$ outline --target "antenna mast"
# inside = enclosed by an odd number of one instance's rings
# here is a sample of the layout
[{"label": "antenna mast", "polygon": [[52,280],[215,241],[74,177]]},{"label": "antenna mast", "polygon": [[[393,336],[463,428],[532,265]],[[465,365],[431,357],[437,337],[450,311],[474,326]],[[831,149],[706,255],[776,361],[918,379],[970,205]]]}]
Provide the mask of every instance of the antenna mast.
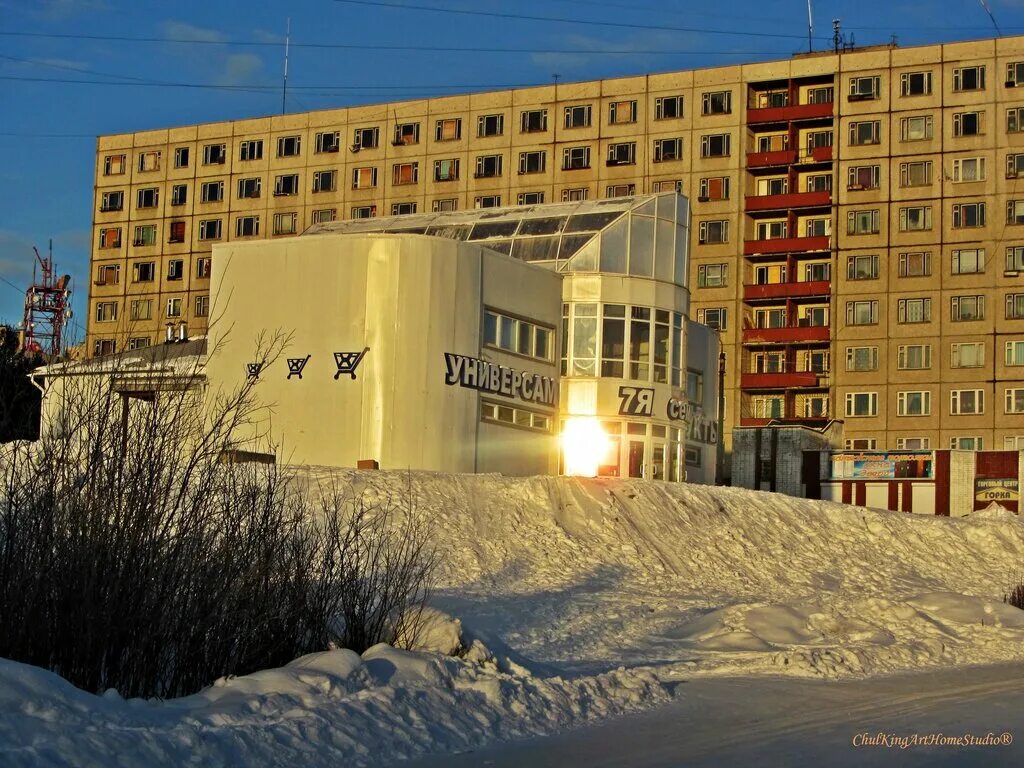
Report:
[{"label": "antenna mast", "polygon": [[[36,264],[33,270],[33,283],[26,292],[25,299],[22,331],[23,335],[23,346],[26,350],[43,354],[53,359],[64,352],[63,334],[64,328],[72,314],[68,306],[70,295],[70,275],[64,275],[56,278],[51,239],[47,258],[43,258],[35,247]],[[42,272],[41,279],[37,279],[37,268]]]},{"label": "antenna mast", "polygon": [[286,114],[287,81],[288,79],[288,64],[289,56],[290,34],[290,17],[288,17],[286,25],[286,38],[284,56],[283,79],[282,104],[282,114]]},{"label": "antenna mast", "polygon": [[807,0],[808,24],[808,51],[809,53],[813,51],[813,42],[812,44],[813,29],[812,0]]}]

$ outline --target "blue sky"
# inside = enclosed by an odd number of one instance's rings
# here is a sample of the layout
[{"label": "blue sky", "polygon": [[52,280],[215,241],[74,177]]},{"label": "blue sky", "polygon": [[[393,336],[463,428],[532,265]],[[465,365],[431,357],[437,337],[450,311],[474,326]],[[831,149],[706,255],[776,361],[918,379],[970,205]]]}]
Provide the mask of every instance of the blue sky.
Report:
[{"label": "blue sky", "polygon": [[[59,270],[75,278],[76,336],[85,323],[95,135],[279,113],[285,19],[292,18],[288,111],[550,82],[554,74],[567,81],[779,58],[806,48],[807,0],[733,0],[704,4],[666,0],[345,0],[175,0],[0,0],[0,318],[0,322],[20,321],[23,290],[31,280],[33,243],[43,249],[52,237]],[[979,0],[929,0],[877,3],[815,1],[816,48],[829,45],[832,18],[838,17],[858,44],[885,43],[895,34],[902,45],[991,36],[992,26]],[[997,21],[1005,34],[1024,34],[1024,0],[988,0]],[[488,13],[578,20],[574,23],[420,10],[432,7]],[[167,82],[203,87],[167,87]]]}]

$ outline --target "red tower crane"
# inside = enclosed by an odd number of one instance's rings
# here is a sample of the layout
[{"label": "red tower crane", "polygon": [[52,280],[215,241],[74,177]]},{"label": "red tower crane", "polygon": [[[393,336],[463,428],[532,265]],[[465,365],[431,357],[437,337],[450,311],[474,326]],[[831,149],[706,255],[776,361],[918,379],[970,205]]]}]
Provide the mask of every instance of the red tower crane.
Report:
[{"label": "red tower crane", "polygon": [[[23,321],[23,346],[27,351],[39,353],[54,358],[64,353],[63,334],[64,327],[71,318],[70,302],[70,274],[55,278],[51,240],[49,255],[43,259],[37,248],[33,248],[37,261],[33,269],[33,284],[26,290]],[[38,280],[38,269],[43,273]]]}]

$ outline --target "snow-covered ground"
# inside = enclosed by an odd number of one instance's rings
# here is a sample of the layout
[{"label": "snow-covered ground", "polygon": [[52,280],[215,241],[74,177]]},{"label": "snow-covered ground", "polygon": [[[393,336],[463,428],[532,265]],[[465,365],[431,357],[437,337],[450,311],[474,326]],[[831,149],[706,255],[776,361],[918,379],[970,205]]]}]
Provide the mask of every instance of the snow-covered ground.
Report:
[{"label": "snow-covered ground", "polygon": [[314,470],[302,471],[307,482],[350,481],[368,494],[403,494],[411,487],[418,511],[431,519],[447,562],[434,605],[461,620],[466,657],[456,658],[377,647],[361,657],[341,650],[307,657],[287,667],[226,681],[189,698],[159,704],[84,694],[43,671],[10,662],[0,664],[0,765],[111,765],[142,765],[192,763],[198,765],[389,765],[421,753],[468,751],[495,740],[539,735],[687,697],[687,680],[770,674],[816,678],[852,678],[916,670],[1024,660],[1024,612],[1001,603],[1002,593],[1024,564],[1024,523],[1012,516],[987,514],[961,520],[903,515],[739,490],[625,481]]}]

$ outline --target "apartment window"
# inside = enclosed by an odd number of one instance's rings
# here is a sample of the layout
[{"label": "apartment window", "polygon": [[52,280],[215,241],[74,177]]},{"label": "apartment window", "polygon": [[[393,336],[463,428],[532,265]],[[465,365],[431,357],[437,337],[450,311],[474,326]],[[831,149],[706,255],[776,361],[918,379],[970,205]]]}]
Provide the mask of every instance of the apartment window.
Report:
[{"label": "apartment window", "polygon": [[95,320],[98,322],[109,322],[117,319],[117,302],[98,302],[96,305],[96,311]]},{"label": "apartment window", "polygon": [[290,212],[284,213],[275,213],[273,217],[273,235],[289,235],[296,234],[297,230],[297,213]]},{"label": "apartment window", "polygon": [[453,158],[454,159],[434,160],[434,182],[458,180],[459,176],[459,169],[460,163],[459,159]]},{"label": "apartment window", "polygon": [[931,115],[925,116],[917,116],[902,118],[900,122],[901,126],[901,141],[916,141],[929,140],[933,138],[933,119]]},{"label": "apartment window", "polygon": [[607,162],[608,165],[620,165],[635,164],[636,142],[625,142],[623,143],[613,143],[608,145]]},{"label": "apartment window", "polygon": [[698,267],[698,287],[704,287],[708,288],[719,287],[725,287],[728,283],[728,265],[724,263],[717,264],[703,264]]},{"label": "apartment window", "polygon": [[1005,365],[1009,367],[1024,366],[1024,341],[1007,341],[1005,344]]},{"label": "apartment window", "polygon": [[562,202],[575,202],[589,200],[589,188],[583,187],[585,188],[570,188],[562,190],[561,197]]},{"label": "apartment window", "polygon": [[859,121],[850,123],[849,132],[849,145],[855,146],[876,144],[880,142],[880,121]]},{"label": "apartment window", "polygon": [[1024,436],[1006,436],[1004,439],[1004,450],[1019,451],[1024,449]]},{"label": "apartment window", "polygon": [[483,115],[478,117],[478,137],[488,137],[499,136],[503,134],[504,126],[504,114],[493,114],[491,115]]},{"label": "apartment window", "polygon": [[867,165],[865,166],[853,166],[848,169],[848,190],[854,190],[878,189],[880,182],[880,165]]},{"label": "apartment window", "polygon": [[135,227],[134,245],[138,247],[152,246],[156,244],[156,225],[143,225]]},{"label": "apartment window", "polygon": [[964,91],[981,90],[985,88],[985,66],[981,65],[954,69],[953,78],[953,85],[954,91]]},{"label": "apartment window", "polygon": [[952,390],[950,393],[950,415],[979,415],[984,413],[984,391],[979,389],[965,389],[963,390]]},{"label": "apartment window", "polygon": [[1017,414],[1024,413],[1024,389],[1020,388],[1007,388],[1005,391],[1005,414]]},{"label": "apartment window", "polygon": [[211,274],[211,257],[200,257],[196,259],[196,279],[209,279]]},{"label": "apartment window", "polygon": [[237,194],[239,199],[250,198],[259,198],[261,194],[261,180],[258,176],[251,178],[243,178],[238,180],[238,187]]},{"label": "apartment window", "polygon": [[1009,62],[1006,66],[1006,76],[1005,85],[1008,87],[1016,87],[1020,85],[1024,85],[1024,62]]},{"label": "apartment window", "polygon": [[879,209],[848,211],[848,221],[847,234],[852,235],[875,234],[879,232],[880,222]]},{"label": "apartment window", "polygon": [[372,149],[379,146],[379,128],[375,127],[365,127],[354,129],[352,150],[358,151],[361,149]]},{"label": "apartment window", "polygon": [[399,163],[393,165],[392,182],[394,186],[416,184],[418,181],[418,161],[411,163]]},{"label": "apartment window", "polygon": [[899,277],[912,277],[929,276],[931,272],[930,252],[908,252],[906,253],[900,253],[898,259],[898,273]]},{"label": "apartment window", "polygon": [[851,77],[849,95],[850,100],[869,100],[878,98],[880,91],[880,76],[863,76],[861,77]]},{"label": "apartment window", "polygon": [[120,269],[120,265],[100,265],[97,269],[97,276],[95,282],[98,285],[113,285],[119,283]]},{"label": "apartment window", "polygon": [[901,391],[897,393],[897,416],[926,416],[930,415],[931,411],[930,391]]},{"label": "apartment window", "polygon": [[166,303],[166,317],[170,318],[173,317],[181,317],[181,298],[169,298]]},{"label": "apartment window", "polygon": [[352,184],[353,189],[363,189],[374,188],[377,186],[378,172],[376,167],[362,167],[353,169]]},{"label": "apartment window", "polygon": [[185,243],[186,221],[174,221],[169,224],[169,234],[168,243]]},{"label": "apartment window", "polygon": [[521,152],[519,155],[519,174],[544,173],[546,166],[546,151],[531,151],[529,152]]},{"label": "apartment window", "polygon": [[983,227],[985,224],[985,202],[977,202],[975,203],[961,203],[953,205],[953,228],[964,228]]},{"label": "apartment window", "polygon": [[902,345],[898,347],[897,362],[898,369],[903,370],[925,370],[931,368],[931,345]]},{"label": "apartment window", "polygon": [[[727,175],[722,177],[715,177],[701,178],[699,184],[699,201],[716,201],[729,199],[730,195],[730,179]],[[652,191],[656,192],[663,191],[660,187],[656,187]],[[676,182],[669,182],[669,184],[679,184]],[[678,192],[678,185],[676,189]]]},{"label": "apartment window", "polygon": [[877,438],[855,438],[853,439],[846,439],[844,442],[844,449],[849,450],[865,451],[868,450],[876,450],[877,446]]},{"label": "apartment window", "polygon": [[480,412],[481,421],[515,426],[519,428],[548,433],[551,431],[551,418],[544,414],[523,408],[516,408],[503,404],[481,401]]},{"label": "apartment window", "polygon": [[437,199],[432,202],[432,212],[448,212],[457,210],[457,198],[448,198],[444,199]]},{"label": "apartment window", "polygon": [[661,120],[682,118],[684,115],[684,97],[680,95],[675,96],[661,97],[655,99],[655,120]]},{"label": "apartment window", "polygon": [[985,270],[985,254],[984,249],[959,249],[952,252],[952,274],[968,274],[983,273]]},{"label": "apartment window", "polygon": [[955,343],[951,345],[951,368],[978,368],[984,366],[984,358],[985,344],[982,342],[972,342],[970,343]]},{"label": "apartment window", "polygon": [[866,300],[864,301],[848,301],[846,307],[846,320],[848,325],[869,325],[878,323],[878,300]]},{"label": "apartment window", "polygon": [[152,319],[152,300],[148,299],[131,300],[130,309],[130,317],[132,321],[142,321]]},{"label": "apartment window", "polygon": [[529,110],[521,112],[521,133],[530,133],[545,132],[547,129],[547,109],[540,109],[538,110]]},{"label": "apartment window", "polygon": [[315,134],[315,153],[335,153],[340,151],[340,131],[334,131],[332,132],[319,132]]},{"label": "apartment window", "polygon": [[810,174],[805,177],[806,192],[832,192],[832,178],[831,174]]},{"label": "apartment window", "polygon": [[1009,200],[1007,203],[1007,224],[1024,224],[1024,200]]},{"label": "apartment window", "polygon": [[545,196],[543,192],[524,192],[517,195],[517,205],[536,205],[543,204]]},{"label": "apartment window", "polygon": [[727,323],[727,308],[721,307],[716,308],[706,308],[697,310],[697,322],[714,329],[721,330],[725,330]]},{"label": "apartment window", "polygon": [[147,151],[139,154],[138,159],[138,170],[142,172],[158,171],[160,167],[161,151]]},{"label": "apartment window", "polygon": [[159,199],[159,188],[145,188],[137,190],[137,208],[153,208],[157,207]]},{"label": "apartment window", "polygon": [[376,205],[371,205],[369,206],[359,206],[351,208],[351,219],[367,219],[376,217]]},{"label": "apartment window", "polygon": [[288,196],[297,195],[299,190],[299,174],[287,174],[285,175],[280,175],[275,178],[275,183],[274,196]]},{"label": "apartment window", "polygon": [[729,156],[730,152],[730,134],[719,134],[703,135],[701,138],[701,155],[703,158],[724,157]]},{"label": "apartment window", "polygon": [[929,95],[932,91],[932,73],[929,71],[921,72],[907,72],[901,74],[901,96],[910,96]]},{"label": "apartment window", "polygon": [[217,240],[221,239],[222,223],[220,219],[200,220],[199,236],[199,240]]},{"label": "apartment window", "polygon": [[151,282],[155,280],[155,262],[135,262],[133,269],[133,278],[134,282]]},{"label": "apartment window", "polygon": [[224,181],[214,181],[212,182],[203,182],[201,188],[201,201],[205,203],[222,201],[224,196]]},{"label": "apartment window", "polygon": [[729,236],[729,224],[728,220],[711,220],[699,222],[699,244],[719,244],[728,242]]},{"label": "apartment window", "polygon": [[984,295],[968,295],[966,296],[954,296],[951,300],[951,320],[959,322],[982,320],[984,319]]},{"label": "apartment window", "polygon": [[186,184],[172,185],[171,206],[177,206],[184,205],[187,201],[187,192],[188,188]]},{"label": "apartment window", "polygon": [[474,200],[474,207],[478,209],[501,207],[501,195],[486,195],[477,197]]},{"label": "apartment window", "polygon": [[752,414],[754,418],[770,419],[775,418],[782,418],[785,410],[785,402],[783,397],[779,396],[762,395],[751,397],[751,404]]},{"label": "apartment window", "polygon": [[932,161],[915,161],[915,162],[900,163],[900,183],[901,187],[910,187],[931,185],[932,181]]},{"label": "apartment window", "polygon": [[1011,246],[1006,248],[1006,264],[1005,269],[1009,272],[1016,272],[1024,270],[1024,246]]},{"label": "apartment window", "polygon": [[845,411],[847,417],[870,417],[877,416],[877,404],[878,398],[876,392],[852,392],[846,394],[845,399],[846,410]]},{"label": "apartment window", "polygon": [[830,281],[831,270],[829,262],[815,262],[804,264],[804,280],[810,282]]},{"label": "apartment window", "polygon": [[1006,178],[1015,178],[1024,173],[1024,154],[1018,153],[1011,153],[1006,156]]},{"label": "apartment window", "polygon": [[236,237],[253,237],[259,235],[260,225],[260,216],[241,216],[236,221]]},{"label": "apartment window", "polygon": [[982,117],[983,113],[979,112],[964,112],[953,114],[953,136],[960,137],[978,135],[982,133]]},{"label": "apartment window", "polygon": [[731,91],[720,91],[716,92],[706,92],[702,94],[702,114],[706,115],[727,114],[731,113]]},{"label": "apartment window", "polygon": [[912,299],[902,299],[898,300],[898,322],[902,324],[923,323],[931,321],[931,298],[914,298]]},{"label": "apartment window", "polygon": [[980,451],[983,450],[983,438],[974,436],[951,437],[950,444],[950,448],[956,450]]},{"label": "apartment window", "polygon": [[869,255],[859,255],[849,256],[847,260],[847,278],[851,280],[862,280],[877,279],[878,275],[879,260],[877,254],[871,254]]},{"label": "apartment window", "polygon": [[277,155],[279,158],[284,157],[292,157],[300,155],[301,141],[301,136],[287,136],[278,138],[277,147]]},{"label": "apartment window", "polygon": [[549,360],[553,349],[554,330],[525,320],[506,315],[487,309],[484,318],[484,344],[518,354],[542,360]]},{"label": "apartment window", "polygon": [[1007,110],[1006,116],[1007,120],[1007,133],[1013,133],[1024,131],[1024,107],[1015,107]]},{"label": "apartment window", "polygon": [[682,160],[682,138],[671,138],[669,139],[659,139],[654,141],[654,151],[653,162],[666,162]]},{"label": "apartment window", "polygon": [[110,192],[106,192],[102,194],[100,211],[103,212],[119,211],[123,209],[123,201],[124,195],[123,191],[114,191]]},{"label": "apartment window", "polygon": [[900,231],[906,232],[911,231],[919,231],[930,230],[932,226],[931,206],[914,206],[899,209],[899,225]]},{"label": "apartment window", "polygon": [[109,155],[104,158],[104,176],[121,175],[125,173],[126,157],[124,154],[119,154],[115,155]]},{"label": "apartment window", "polygon": [[398,203],[393,203],[391,207],[391,215],[395,216],[412,214],[416,213],[417,205],[415,202],[400,202]]},{"label": "apartment window", "polygon": [[577,105],[565,107],[564,112],[564,127],[568,129],[573,128],[587,127],[591,126],[592,109],[590,105]]},{"label": "apartment window", "polygon": [[100,229],[99,236],[99,249],[119,248],[121,244],[121,227],[112,227]]},{"label": "apartment window", "polygon": [[635,192],[635,184],[622,184],[618,185],[613,185],[606,187],[606,198],[613,198],[634,196]]},{"label": "apartment window", "polygon": [[922,437],[907,437],[903,438],[896,438],[896,446],[897,450],[926,450],[930,448],[930,439]]},{"label": "apartment window", "polygon": [[175,149],[175,153],[174,168],[185,168],[189,166],[190,158],[190,147],[179,147]]},{"label": "apartment window", "polygon": [[590,146],[578,146],[563,149],[563,170],[574,170],[590,168]]},{"label": "apartment window", "polygon": [[203,165],[220,164],[226,163],[226,144],[222,143],[204,145],[203,151]]},{"label": "apartment window", "polygon": [[209,295],[200,295],[195,297],[194,313],[196,317],[207,317],[209,314]]},{"label": "apartment window", "polygon": [[613,102],[609,104],[609,124],[613,125],[635,123],[637,114],[637,102],[633,100],[631,101],[623,101]]},{"label": "apartment window", "polygon": [[321,192],[330,192],[336,190],[337,180],[337,172],[333,170],[323,170],[319,171],[315,171],[313,175],[313,183],[312,190],[314,193]]},{"label": "apartment window", "polygon": [[167,279],[173,281],[182,280],[184,277],[184,261],[180,259],[175,259],[167,262]]},{"label": "apartment window", "polygon": [[961,158],[953,161],[953,182],[966,182],[981,181],[985,179],[985,162],[984,158]]},{"label": "apartment window", "polygon": [[756,240],[765,240],[784,239],[788,237],[788,222],[785,220],[777,220],[775,221],[766,221],[758,222],[756,226]]},{"label": "apartment window", "polygon": [[1012,293],[1006,295],[1005,306],[1005,315],[1006,319],[1024,319],[1024,294],[1020,293]]},{"label": "apartment window", "polygon": [[239,149],[239,159],[242,161],[249,161],[262,159],[264,143],[263,140],[249,140],[240,142]]},{"label": "apartment window", "polygon": [[865,346],[863,347],[847,347],[846,368],[849,371],[873,371],[878,369],[878,346]]},{"label": "apartment window", "polygon": [[327,209],[317,209],[312,211],[312,217],[311,215],[312,224],[320,224],[335,221],[337,217],[337,208],[329,208]]},{"label": "apartment window", "polygon": [[497,177],[502,174],[502,154],[479,156],[476,159],[476,167],[475,178],[488,178]]}]

